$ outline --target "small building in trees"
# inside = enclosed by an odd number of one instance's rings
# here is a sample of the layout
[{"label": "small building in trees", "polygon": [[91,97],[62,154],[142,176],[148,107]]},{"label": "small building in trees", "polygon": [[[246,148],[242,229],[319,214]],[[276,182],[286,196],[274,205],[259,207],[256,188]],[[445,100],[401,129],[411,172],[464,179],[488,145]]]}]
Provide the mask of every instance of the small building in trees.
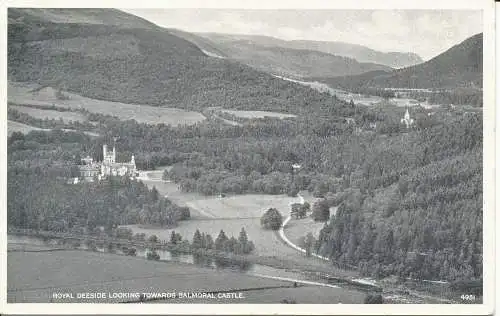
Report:
[{"label": "small building in trees", "polygon": [[411,118],[410,115],[408,108],[407,108],[404,116],[401,120],[401,124],[405,124],[406,126],[406,128],[410,128],[414,123],[414,119]]}]

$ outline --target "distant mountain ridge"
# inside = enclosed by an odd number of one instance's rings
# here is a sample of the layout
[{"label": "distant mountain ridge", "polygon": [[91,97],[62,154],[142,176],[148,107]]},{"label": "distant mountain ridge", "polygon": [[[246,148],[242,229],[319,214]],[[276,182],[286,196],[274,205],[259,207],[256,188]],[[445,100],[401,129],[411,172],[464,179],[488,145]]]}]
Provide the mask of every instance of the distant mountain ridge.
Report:
[{"label": "distant mountain ridge", "polygon": [[284,47],[278,43],[273,44],[274,39],[272,38],[263,45],[251,41],[243,40],[215,40],[196,34],[174,29],[168,29],[169,32],[187,40],[195,44],[208,55],[221,58],[229,58],[265,72],[298,78],[317,76],[334,76],[353,75],[374,70],[392,70],[392,68],[382,65],[371,63],[360,63],[354,59],[330,54],[318,51],[307,49],[297,49]]},{"label": "distant mountain ridge", "polygon": [[482,88],[483,68],[482,70],[483,58],[483,34],[479,33],[450,48],[444,52],[430,60],[421,64],[388,72],[379,71],[367,73],[359,75],[330,78],[316,78],[316,80],[326,83],[334,87],[349,89],[365,87],[396,88],[455,88],[459,87]]},{"label": "distant mountain ridge", "polygon": [[415,53],[395,52],[382,52],[360,45],[341,42],[302,40],[291,40],[289,41],[268,36],[254,35],[224,34],[218,33],[196,33],[199,35],[209,39],[217,43],[228,43],[238,41],[246,41],[249,43],[265,46],[276,46],[293,49],[303,49],[323,52],[334,55],[352,58],[361,63],[371,63],[383,65],[393,68],[399,68],[418,64],[423,62],[422,58]]},{"label": "distant mountain ridge", "polygon": [[341,42],[311,41],[305,40],[293,40],[291,45],[298,48],[301,47],[309,47],[307,48],[329,53],[353,58],[361,62],[365,62],[381,64],[395,68],[399,68],[419,64],[423,62],[423,59],[415,53],[407,52],[382,52],[360,45]]}]

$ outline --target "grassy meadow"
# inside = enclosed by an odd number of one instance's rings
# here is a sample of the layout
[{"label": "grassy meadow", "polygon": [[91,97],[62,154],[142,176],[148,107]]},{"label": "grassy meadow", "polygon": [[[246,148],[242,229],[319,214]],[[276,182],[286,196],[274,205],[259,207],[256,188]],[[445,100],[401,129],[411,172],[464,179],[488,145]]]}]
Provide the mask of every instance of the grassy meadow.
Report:
[{"label": "grassy meadow", "polygon": [[49,130],[47,129],[43,129],[39,128],[29,125],[9,120],[7,123],[7,127],[8,135],[10,136],[11,134],[15,132],[19,132],[25,134],[26,134],[34,130],[45,131]]},{"label": "grassy meadow", "polygon": [[168,125],[191,125],[206,119],[201,113],[174,108],[147,106],[149,105],[132,104],[106,101],[88,98],[75,94],[64,92],[64,94],[70,98],[67,100],[61,100],[56,97],[54,89],[49,87],[44,88],[36,92],[30,92],[39,87],[39,85],[16,82],[9,82],[8,89],[8,100],[13,103],[20,104],[47,106],[55,105],[72,109],[84,109],[90,112],[114,116],[122,120],[135,120],[140,123],[158,124],[162,123]]},{"label": "grassy meadow", "polygon": [[61,119],[65,122],[68,123],[72,121],[75,122],[83,122],[88,119],[82,114],[77,112],[67,111],[59,111],[46,109],[42,109],[25,106],[9,105],[9,108],[13,109],[19,112],[27,114],[35,118],[40,119],[46,119],[50,120],[52,119],[57,120]]},{"label": "grassy meadow", "polygon": [[[68,250],[49,252],[9,252],[7,260],[7,299],[9,303],[31,302],[36,303],[48,302],[63,303],[118,302],[120,299],[76,299],[76,293],[93,292],[118,292],[122,293],[151,292],[204,291],[218,291],[290,285],[290,282],[260,278],[229,271],[220,271],[175,263],[149,261],[135,257],[127,257],[125,261],[123,256],[85,251]],[[52,293],[73,293],[74,299],[51,299]]]}]

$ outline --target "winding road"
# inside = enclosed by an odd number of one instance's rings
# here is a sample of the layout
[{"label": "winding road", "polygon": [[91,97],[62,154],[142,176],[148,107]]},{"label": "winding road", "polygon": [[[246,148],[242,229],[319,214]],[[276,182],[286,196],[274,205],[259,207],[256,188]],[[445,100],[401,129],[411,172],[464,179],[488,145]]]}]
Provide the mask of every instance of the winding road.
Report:
[{"label": "winding road", "polygon": [[[296,250],[305,254],[306,250],[302,248],[301,248],[289,240],[285,234],[284,230],[286,226],[292,218],[290,213],[289,212],[288,216],[283,222],[278,232],[280,237],[287,245]],[[312,253],[312,256],[319,258],[326,261],[329,261],[329,258],[318,255],[319,254]],[[303,197],[299,194],[297,194],[299,201],[298,203],[303,204],[304,204],[305,201]]]}]

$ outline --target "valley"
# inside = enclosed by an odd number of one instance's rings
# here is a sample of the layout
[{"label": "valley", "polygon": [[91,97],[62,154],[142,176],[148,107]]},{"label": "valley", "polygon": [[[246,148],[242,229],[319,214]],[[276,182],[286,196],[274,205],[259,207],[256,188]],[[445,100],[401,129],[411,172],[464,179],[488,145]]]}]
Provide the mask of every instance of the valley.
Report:
[{"label": "valley", "polygon": [[[474,293],[482,302],[483,262],[483,144],[482,33],[466,39],[426,62],[415,53],[382,53],[364,46],[345,43],[307,40],[283,40],[269,36],[199,33],[163,27],[123,11],[92,9],[9,9],[8,50],[7,224],[9,229],[8,276],[8,298],[10,302],[55,302],[50,291],[79,293],[90,287],[97,292],[141,291],[162,292],[201,289],[211,293],[244,292],[244,301],[178,298],[151,300],[156,303],[374,303],[460,303],[460,293]],[[123,297],[92,302],[124,302]]]}]

